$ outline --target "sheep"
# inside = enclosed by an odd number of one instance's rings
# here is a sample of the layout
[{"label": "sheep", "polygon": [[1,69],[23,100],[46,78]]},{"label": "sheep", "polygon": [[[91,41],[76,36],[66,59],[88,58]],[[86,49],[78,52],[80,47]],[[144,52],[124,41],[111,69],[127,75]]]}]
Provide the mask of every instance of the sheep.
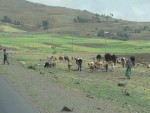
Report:
[{"label": "sheep", "polygon": [[92,73],[95,68],[96,70],[96,66],[94,62],[92,61],[87,63],[89,64],[88,65],[89,67],[92,71]]},{"label": "sheep", "polygon": [[102,61],[99,61],[95,62],[95,65],[97,69],[103,69],[104,64],[103,63]]}]

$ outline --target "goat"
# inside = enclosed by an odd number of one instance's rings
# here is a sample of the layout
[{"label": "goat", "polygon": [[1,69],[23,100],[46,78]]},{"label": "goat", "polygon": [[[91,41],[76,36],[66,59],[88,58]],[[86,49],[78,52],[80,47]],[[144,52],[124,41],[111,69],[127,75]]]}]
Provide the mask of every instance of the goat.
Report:
[{"label": "goat", "polygon": [[71,70],[72,64],[73,66],[72,61],[71,63],[69,59],[68,61],[68,69]]},{"label": "goat", "polygon": [[81,71],[82,66],[82,62],[83,62],[82,58],[75,58],[77,66],[78,66],[78,71]]}]

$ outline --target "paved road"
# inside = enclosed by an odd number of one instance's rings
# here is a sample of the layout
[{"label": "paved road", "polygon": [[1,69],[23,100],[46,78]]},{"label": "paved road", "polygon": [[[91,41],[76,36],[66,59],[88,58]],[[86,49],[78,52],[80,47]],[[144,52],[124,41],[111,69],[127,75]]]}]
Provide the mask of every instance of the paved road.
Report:
[{"label": "paved road", "polygon": [[4,77],[4,75],[3,77],[0,73],[0,113],[38,113],[34,110],[33,109],[30,104],[26,102],[22,96],[10,85]]}]

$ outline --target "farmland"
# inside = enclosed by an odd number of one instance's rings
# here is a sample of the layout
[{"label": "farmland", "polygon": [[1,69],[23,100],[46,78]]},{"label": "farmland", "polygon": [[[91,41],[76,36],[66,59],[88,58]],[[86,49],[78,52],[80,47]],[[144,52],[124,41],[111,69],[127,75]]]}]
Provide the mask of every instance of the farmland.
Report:
[{"label": "farmland", "polygon": [[75,52],[94,53],[100,53],[104,54],[105,52],[112,53],[124,54],[137,53],[149,53],[150,49],[150,44],[149,40],[134,40],[128,41],[112,40],[98,37],[86,38],[77,37],[64,35],[49,34],[41,33],[38,34],[34,33],[22,32],[24,33],[19,32],[15,33],[9,32],[6,33],[2,32],[0,36],[1,40],[0,39],[1,46],[7,47],[11,47],[18,50],[23,51],[27,51],[29,47],[32,50],[36,49],[39,52],[50,52],[54,51],[51,47],[54,46],[57,48],[55,50],[58,53]]},{"label": "farmland", "polygon": [[[125,69],[120,67],[122,65],[117,64],[115,72],[104,72],[101,70],[96,70],[92,73],[88,68],[87,64],[94,57],[99,53],[103,55],[106,53],[121,55],[126,55],[128,56],[136,54],[136,58],[138,58],[138,54],[141,55],[149,55],[150,47],[150,40],[136,40],[128,41],[112,40],[94,37],[90,38],[88,37],[86,38],[63,35],[52,34],[48,33],[33,33],[18,31],[14,33],[9,27],[9,32],[0,32],[0,45],[1,51],[4,47],[9,51],[10,66],[6,66],[0,65],[1,72],[6,74],[15,87],[17,87],[23,94],[28,96],[32,100],[33,104],[38,106],[38,107],[43,113],[50,112],[54,112],[58,111],[62,108],[57,107],[59,104],[64,105],[64,103],[73,106],[76,112],[81,112],[85,113],[90,112],[99,112],[98,108],[101,106],[102,112],[106,113],[111,111],[115,113],[120,112],[125,113],[132,112],[147,113],[150,111],[149,107],[150,99],[149,80],[149,76],[150,70],[145,67],[139,67],[133,68],[133,75],[130,80],[126,79],[124,75]],[[66,62],[57,62],[56,68],[46,69],[42,67],[47,60],[46,59],[51,56],[60,56],[62,55],[67,55],[75,57],[83,57],[83,70],[80,72],[76,71],[77,67],[73,60],[73,69],[70,71],[68,71],[67,64]],[[51,92],[45,92],[49,89],[48,85],[54,85],[55,88],[62,86],[61,88],[62,92],[66,95],[72,95],[67,102],[65,96],[61,94],[59,99],[60,103],[56,102],[52,103],[51,101],[52,96]],[[93,104],[94,108],[84,106],[84,109],[80,109],[83,108],[76,105],[78,104],[82,104],[84,98],[88,99],[88,98],[92,99],[89,102]],[[127,87],[118,87],[117,84],[120,81],[127,82]],[[33,70],[29,70],[28,66],[37,64],[38,66]],[[79,99],[77,103],[73,102],[73,96],[77,96]],[[59,91],[57,91],[55,96],[52,97],[55,99],[57,100]],[[70,88],[68,94],[65,94],[66,88]],[[97,100],[101,101],[100,106],[96,105]],[[126,90],[130,95],[126,97]],[[84,96],[78,97],[81,92]],[[76,91],[77,95],[73,94],[74,91]],[[108,107],[105,108],[106,103]],[[2,59],[2,53],[0,56]],[[148,58],[144,60],[148,60]]]}]

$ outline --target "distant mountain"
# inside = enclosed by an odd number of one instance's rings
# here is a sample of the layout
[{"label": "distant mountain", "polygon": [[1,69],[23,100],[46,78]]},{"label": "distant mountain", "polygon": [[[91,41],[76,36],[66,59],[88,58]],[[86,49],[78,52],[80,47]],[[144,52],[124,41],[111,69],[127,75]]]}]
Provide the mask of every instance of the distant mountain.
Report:
[{"label": "distant mountain", "polygon": [[[8,22],[12,25],[21,29],[28,31],[34,30],[35,31],[41,29],[42,29],[43,21],[47,21],[49,23],[49,27],[50,29],[46,31],[53,32],[63,34],[67,34],[80,36],[80,35],[89,37],[94,36],[99,32],[100,33],[108,33],[108,38],[114,38],[109,36],[110,35],[115,34],[114,36],[119,32],[123,32],[128,33],[131,38],[132,39],[136,38],[133,36],[138,34],[132,34],[131,31],[134,32],[134,30],[143,30],[143,27],[146,26],[145,29],[149,30],[150,23],[131,22],[122,20],[114,19],[112,14],[108,15],[109,16],[94,14],[85,10],[78,10],[61,7],[57,7],[42,5],[43,4],[32,3],[25,0],[0,0],[0,21],[6,20],[12,22]],[[129,27],[129,28],[125,30],[124,26],[125,27]],[[150,34],[146,32],[147,34],[146,36]],[[119,35],[122,36],[122,34]]]}]

